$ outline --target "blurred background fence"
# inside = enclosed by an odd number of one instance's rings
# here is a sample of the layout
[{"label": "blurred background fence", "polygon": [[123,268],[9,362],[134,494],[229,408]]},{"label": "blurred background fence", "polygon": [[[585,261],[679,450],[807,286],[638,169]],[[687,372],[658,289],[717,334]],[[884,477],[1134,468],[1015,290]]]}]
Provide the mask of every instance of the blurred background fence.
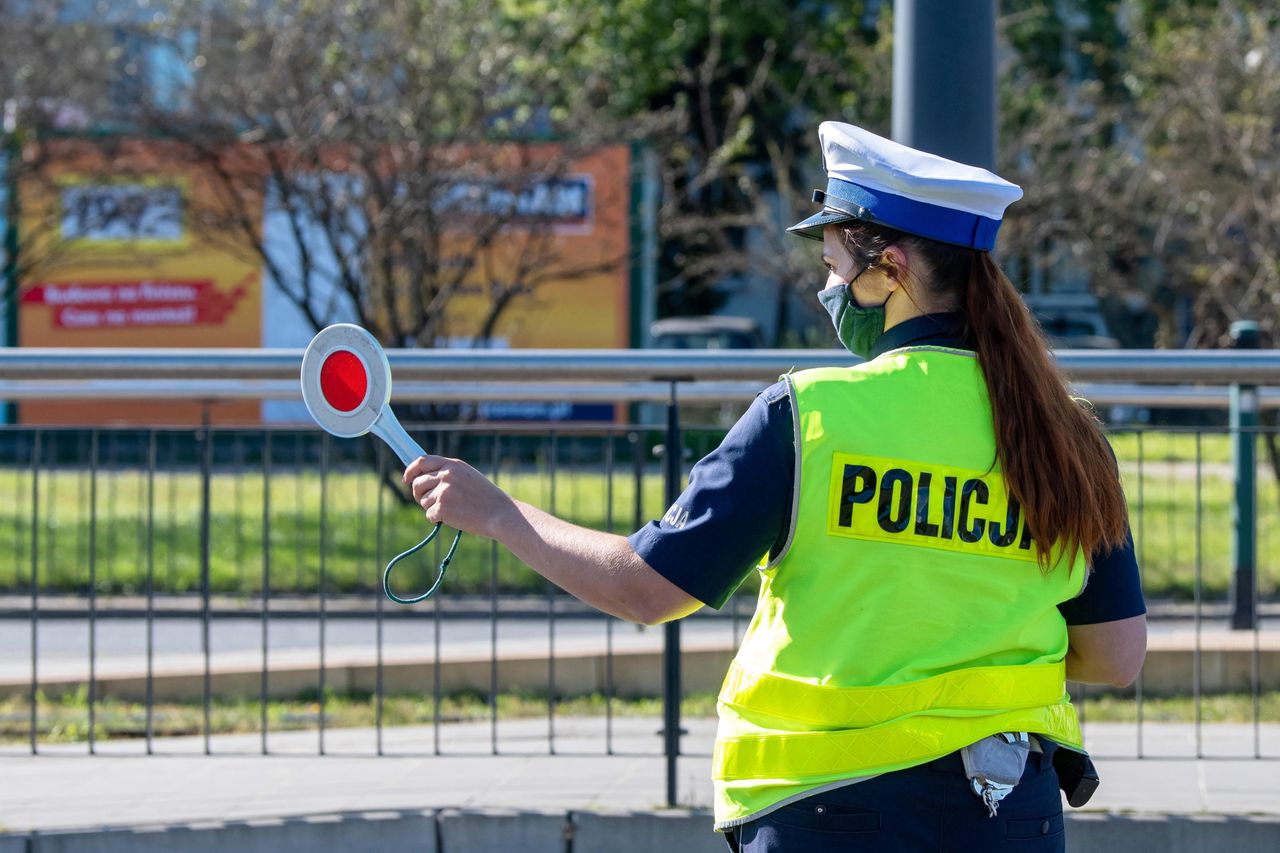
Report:
[{"label": "blurred background fence", "polygon": [[[60,428],[8,426],[0,435],[0,752],[468,752],[650,753],[667,755],[674,802],[674,756],[707,749],[701,736],[680,745],[681,718],[712,717],[720,679],[752,612],[753,576],[724,609],[658,628],[633,627],[584,607],[487,540],[465,535],[439,597],[407,609],[385,602],[378,585],[386,559],[424,536],[426,524],[399,484],[399,464],[375,439],[340,440],[300,427]],[[1258,385],[1280,384],[1280,353],[1058,353],[1112,427],[1152,620],[1151,655],[1139,681],[1127,691],[1074,687],[1093,749],[1108,757],[1280,757],[1280,498],[1273,466],[1277,428],[1258,420],[1278,402]],[[408,423],[425,449],[466,459],[513,494],[580,524],[625,534],[662,515],[692,463],[717,445],[730,418],[772,374],[842,359],[835,353],[484,354],[478,365],[455,352],[392,355],[405,396],[457,403],[464,421],[469,401],[545,398],[619,401],[618,424]],[[129,353],[145,379],[121,380],[122,367],[63,352],[47,358],[16,352],[3,391],[14,396],[137,395],[146,382],[183,388],[195,400],[220,394],[288,396],[292,385],[271,371],[296,370],[296,352],[222,368]],[[402,595],[430,584],[439,551],[402,563],[395,583]],[[466,385],[423,384],[451,358]],[[1156,386],[1174,375],[1222,385]]]}]

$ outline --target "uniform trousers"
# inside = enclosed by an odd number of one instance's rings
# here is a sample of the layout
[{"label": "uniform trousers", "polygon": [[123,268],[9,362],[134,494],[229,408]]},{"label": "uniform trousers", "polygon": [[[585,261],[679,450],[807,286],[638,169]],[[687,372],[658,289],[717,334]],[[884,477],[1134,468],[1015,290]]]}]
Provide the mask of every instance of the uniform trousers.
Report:
[{"label": "uniform trousers", "polygon": [[838,851],[877,851],[881,853],[901,853],[993,851],[1025,851],[1029,853],[1062,853],[1065,849],[1063,810],[1057,775],[1052,764],[1052,751],[1058,747],[1042,739],[1045,752],[1031,754],[1019,784],[1001,802],[994,818],[979,797],[973,793],[958,752],[912,768],[887,774],[801,799],[736,828],[728,838],[730,848],[743,853],[834,853]]}]

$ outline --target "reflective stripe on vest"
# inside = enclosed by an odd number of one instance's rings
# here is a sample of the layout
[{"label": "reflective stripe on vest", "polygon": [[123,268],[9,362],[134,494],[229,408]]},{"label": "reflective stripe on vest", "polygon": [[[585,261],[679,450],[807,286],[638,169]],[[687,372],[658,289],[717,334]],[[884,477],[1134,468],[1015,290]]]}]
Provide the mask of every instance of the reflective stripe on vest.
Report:
[{"label": "reflective stripe on vest", "polygon": [[888,686],[858,687],[835,687],[818,685],[769,674],[748,672],[735,661],[731,665],[719,698],[726,704],[815,726],[838,727],[866,727],[936,708],[992,713],[1054,705],[1064,700],[1065,667],[1063,663],[1023,666],[977,667],[945,673],[913,682]]},{"label": "reflective stripe on vest", "polygon": [[1079,749],[1079,723],[1073,706],[1064,703],[1042,708],[1014,711],[987,718],[948,717],[929,715],[910,717],[879,727],[836,731],[751,736],[718,740],[713,753],[713,778],[717,780],[758,779],[761,767],[780,778],[801,778],[855,776],[871,767],[890,769],[912,766],[955,752],[957,742],[970,743],[1003,731],[1033,731]]}]

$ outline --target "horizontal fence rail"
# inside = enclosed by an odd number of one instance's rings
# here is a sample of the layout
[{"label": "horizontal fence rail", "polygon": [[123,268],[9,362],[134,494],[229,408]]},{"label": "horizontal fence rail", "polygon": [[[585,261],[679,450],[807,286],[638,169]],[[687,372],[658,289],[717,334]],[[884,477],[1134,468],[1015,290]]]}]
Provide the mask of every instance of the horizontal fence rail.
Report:
[{"label": "horizontal fence rail", "polygon": [[[523,350],[519,351],[393,350],[388,353],[394,374],[393,397],[397,401],[455,403],[486,401],[523,402],[547,401],[668,403],[672,383],[679,383],[682,402],[715,404],[747,401],[765,384],[792,370],[855,363],[844,350],[771,350],[731,351],[655,350]],[[0,399],[300,400],[298,374],[302,350],[82,349],[16,349],[0,350]],[[1121,405],[1175,409],[1228,408],[1232,387],[1214,383],[1280,386],[1280,351],[1061,351],[1054,354],[1074,383],[1074,391],[1097,405]],[[1280,410],[1280,387],[1263,387],[1255,397],[1259,410]]]},{"label": "horizontal fence rail", "polygon": [[[396,380],[406,382],[471,381],[717,381],[769,381],[788,371],[853,363],[844,350],[505,350],[388,350],[388,357]],[[0,351],[0,375],[9,381],[42,380],[234,379],[240,381],[296,380],[303,351],[292,349],[154,349],[140,350],[102,349],[14,348]],[[1158,383],[1233,383],[1280,386],[1280,350],[1228,351],[1062,350],[1054,353],[1059,364],[1074,381]]]},{"label": "horizontal fence rail", "polygon": [[[105,399],[197,400],[209,402],[231,400],[302,400],[297,380],[242,381],[230,380],[38,380],[8,381],[0,379],[0,400]],[[670,400],[670,383],[656,382],[605,383],[601,382],[558,383],[538,382],[397,382],[393,383],[393,400],[400,402],[464,403],[485,401],[536,402],[551,400],[586,403],[630,402],[664,404]],[[1224,409],[1230,406],[1230,387],[1077,383],[1072,390],[1096,405],[1119,405],[1175,409]],[[681,402],[710,404],[739,403],[750,399],[763,388],[763,382],[702,381],[682,383],[679,394]],[[1280,389],[1265,388],[1258,393],[1259,408],[1268,411],[1280,410]]]},{"label": "horizontal fence rail", "polygon": [[[639,629],[590,610],[535,575],[494,543],[466,536],[439,598],[414,608],[396,608],[381,597],[378,573],[388,557],[422,537],[424,522],[398,486],[398,464],[375,439],[335,440],[311,427],[59,428],[0,426],[0,615],[0,753],[202,752],[651,754],[667,759],[668,799],[675,803],[675,760],[710,747],[681,742],[681,715],[711,716],[718,683],[751,617],[755,577],[718,613],[702,613],[667,628]],[[1097,405],[1204,410],[1213,420],[1190,426],[1119,426],[1112,431],[1152,615],[1152,653],[1136,685],[1124,692],[1072,684],[1092,749],[1109,758],[1280,758],[1280,498],[1268,451],[1280,438],[1274,425],[1238,419],[1243,387],[1264,410],[1279,407],[1280,356],[1264,353],[1058,353],[1082,393]],[[391,354],[397,398],[408,400],[645,402],[666,406],[665,422],[405,424],[427,451],[463,457],[517,496],[585,526],[625,534],[661,516],[693,463],[718,445],[725,427],[698,425],[680,404],[744,402],[780,372],[850,361],[844,352],[448,352]],[[19,351],[0,352],[0,397],[296,398],[300,351]],[[438,552],[405,567],[402,593],[428,583]],[[1251,500],[1240,497],[1242,464],[1256,480]],[[1214,411],[1235,400],[1230,424]]]}]

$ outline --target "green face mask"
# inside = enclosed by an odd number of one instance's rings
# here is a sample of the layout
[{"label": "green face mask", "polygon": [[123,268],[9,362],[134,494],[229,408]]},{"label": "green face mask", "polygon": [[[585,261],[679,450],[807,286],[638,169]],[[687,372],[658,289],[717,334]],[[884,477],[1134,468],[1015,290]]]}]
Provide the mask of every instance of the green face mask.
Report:
[{"label": "green face mask", "polygon": [[816,296],[829,313],[841,344],[853,354],[865,359],[869,358],[873,347],[884,331],[886,312],[884,304],[871,307],[860,307],[853,301],[851,284],[842,283],[822,290]]}]

